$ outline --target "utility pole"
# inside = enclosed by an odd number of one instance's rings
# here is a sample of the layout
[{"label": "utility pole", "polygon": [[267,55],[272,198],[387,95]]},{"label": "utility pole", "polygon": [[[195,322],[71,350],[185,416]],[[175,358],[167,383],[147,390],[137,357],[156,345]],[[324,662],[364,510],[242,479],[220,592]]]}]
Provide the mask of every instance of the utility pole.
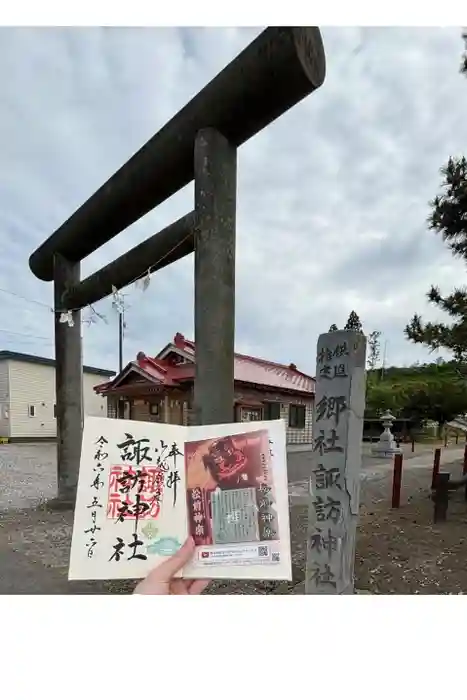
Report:
[{"label": "utility pole", "polygon": [[122,372],[123,366],[123,347],[124,325],[124,310],[120,310],[118,313],[119,317],[119,372]]},{"label": "utility pole", "polygon": [[381,369],[381,381],[384,377],[386,363],[387,347],[387,340],[385,340],[384,344],[383,355],[383,359]]},{"label": "utility pole", "polygon": [[[123,368],[123,343],[125,323],[124,320],[124,306],[118,309],[119,325],[119,373],[121,373]],[[123,419],[124,417],[124,403],[123,399],[119,398],[118,403],[118,410],[117,414],[118,418]]]}]

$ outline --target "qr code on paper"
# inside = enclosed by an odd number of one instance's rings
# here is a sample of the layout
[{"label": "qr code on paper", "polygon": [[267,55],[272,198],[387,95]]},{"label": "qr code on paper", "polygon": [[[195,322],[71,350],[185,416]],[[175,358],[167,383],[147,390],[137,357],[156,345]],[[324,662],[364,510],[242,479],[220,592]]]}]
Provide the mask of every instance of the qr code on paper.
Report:
[{"label": "qr code on paper", "polygon": [[267,557],[269,554],[269,548],[266,546],[259,546],[258,549],[258,556],[261,557]]},{"label": "qr code on paper", "polygon": [[280,553],[278,552],[273,552],[272,555],[272,562],[280,562]]}]

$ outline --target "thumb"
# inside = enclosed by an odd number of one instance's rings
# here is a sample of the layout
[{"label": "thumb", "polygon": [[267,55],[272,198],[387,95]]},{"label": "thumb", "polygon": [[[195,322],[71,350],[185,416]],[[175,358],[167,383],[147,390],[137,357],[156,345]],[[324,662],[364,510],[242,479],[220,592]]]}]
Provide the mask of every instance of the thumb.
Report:
[{"label": "thumb", "polygon": [[149,574],[148,579],[162,583],[166,583],[170,581],[173,576],[184,566],[190,561],[195,549],[195,545],[193,540],[190,536],[181,548],[171,557],[157,567]]}]

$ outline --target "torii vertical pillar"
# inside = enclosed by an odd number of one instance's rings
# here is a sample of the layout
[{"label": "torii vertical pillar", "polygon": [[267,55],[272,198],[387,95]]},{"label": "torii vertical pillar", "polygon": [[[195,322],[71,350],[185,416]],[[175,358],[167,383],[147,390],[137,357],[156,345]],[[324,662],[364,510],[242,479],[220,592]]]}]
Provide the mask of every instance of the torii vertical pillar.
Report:
[{"label": "torii vertical pillar", "polygon": [[235,277],[237,154],[236,149],[216,129],[206,128],[198,133],[195,143],[194,156],[195,178],[195,327],[196,366],[194,393],[195,423],[200,424],[229,423],[233,421],[234,403],[234,348],[235,326]]},{"label": "torii vertical pillar", "polygon": [[63,295],[66,289],[80,283],[80,263],[70,262],[58,254],[54,255],[55,350],[56,362],[55,374],[56,378],[57,467],[58,481],[58,501],[65,505],[74,504],[78,479],[81,445],[83,413],[82,363],[81,319],[80,311],[72,311],[73,327],[59,321]]}]

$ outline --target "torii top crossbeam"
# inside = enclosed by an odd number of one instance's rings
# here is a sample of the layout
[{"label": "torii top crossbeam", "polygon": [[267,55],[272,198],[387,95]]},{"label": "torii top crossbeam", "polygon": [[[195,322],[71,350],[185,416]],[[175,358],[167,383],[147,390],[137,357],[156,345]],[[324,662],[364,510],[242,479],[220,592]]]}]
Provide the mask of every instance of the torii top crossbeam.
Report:
[{"label": "torii top crossbeam", "polygon": [[47,281],[53,280],[54,256],[57,252],[74,263],[82,260],[194,179],[193,151],[196,134],[203,128],[214,127],[234,146],[241,145],[320,86],[325,79],[325,56],[319,28],[315,27],[268,27],[131,158],[31,255],[29,263],[32,271],[38,278]]}]

